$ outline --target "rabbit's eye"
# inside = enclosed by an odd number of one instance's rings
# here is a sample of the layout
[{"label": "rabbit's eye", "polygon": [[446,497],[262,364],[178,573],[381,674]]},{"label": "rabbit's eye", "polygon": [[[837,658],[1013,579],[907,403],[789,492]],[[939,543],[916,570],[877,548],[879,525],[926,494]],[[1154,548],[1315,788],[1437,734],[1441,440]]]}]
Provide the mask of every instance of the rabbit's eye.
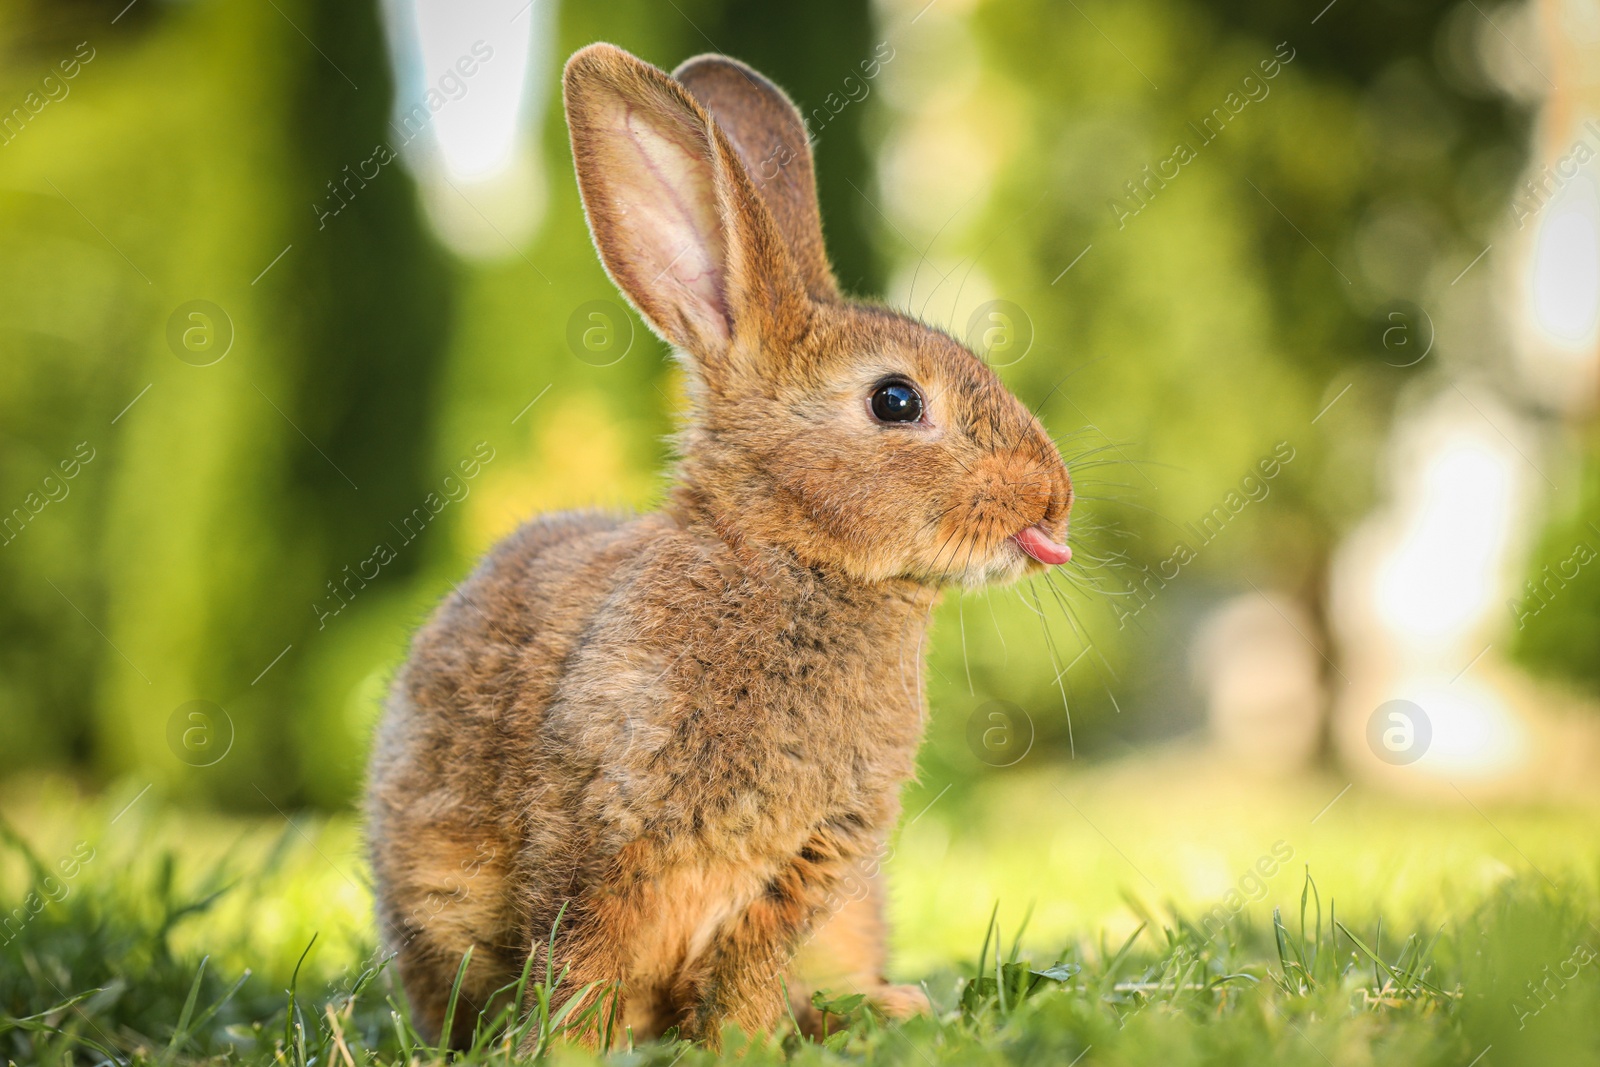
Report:
[{"label": "rabbit's eye", "polygon": [[923,416],[923,401],[915,386],[903,380],[893,379],[880,384],[871,396],[871,409],[875,417],[883,422],[918,422]]}]

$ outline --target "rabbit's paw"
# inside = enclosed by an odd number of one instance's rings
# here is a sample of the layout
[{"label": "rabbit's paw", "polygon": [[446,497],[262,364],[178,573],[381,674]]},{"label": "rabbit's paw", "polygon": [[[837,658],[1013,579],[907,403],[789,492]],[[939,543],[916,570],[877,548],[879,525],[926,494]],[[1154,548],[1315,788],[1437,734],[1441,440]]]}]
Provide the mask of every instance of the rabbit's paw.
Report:
[{"label": "rabbit's paw", "polygon": [[885,985],[867,991],[867,998],[872,1005],[889,1018],[899,1020],[905,1019],[914,1015],[931,1013],[930,1001],[922,989],[914,985]]}]

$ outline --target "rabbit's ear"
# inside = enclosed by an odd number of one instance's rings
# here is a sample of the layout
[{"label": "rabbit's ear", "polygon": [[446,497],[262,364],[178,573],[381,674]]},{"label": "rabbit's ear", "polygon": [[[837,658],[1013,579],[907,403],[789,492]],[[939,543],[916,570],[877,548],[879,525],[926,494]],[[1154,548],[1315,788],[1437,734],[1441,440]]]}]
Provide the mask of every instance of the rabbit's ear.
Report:
[{"label": "rabbit's ear", "polygon": [[747,341],[742,350],[774,352],[805,330],[810,307],[798,272],[766,207],[726,138],[686,89],[661,71],[613,45],[596,43],[575,53],[564,70],[564,95],[579,186],[594,242],[612,279],[664,339],[695,356],[708,383],[716,384],[735,340]]},{"label": "rabbit's ear", "polygon": [[827,259],[822,230],[809,139],[801,113],[779,87],[745,64],[720,54],[706,54],[684,61],[671,76],[684,85],[723,130],[767,205],[798,267],[810,297],[822,301],[838,300],[838,286]]}]

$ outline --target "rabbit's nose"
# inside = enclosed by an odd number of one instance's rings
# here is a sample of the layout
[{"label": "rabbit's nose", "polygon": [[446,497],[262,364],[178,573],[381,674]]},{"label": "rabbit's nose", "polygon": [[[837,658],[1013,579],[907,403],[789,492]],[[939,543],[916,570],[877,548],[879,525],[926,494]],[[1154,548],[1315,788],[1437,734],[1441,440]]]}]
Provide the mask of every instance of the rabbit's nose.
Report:
[{"label": "rabbit's nose", "polygon": [[1074,489],[1070,475],[1063,464],[1058,471],[1058,477],[1046,509],[1045,523],[1052,524],[1058,521],[1064,521],[1070,512],[1074,498]]}]

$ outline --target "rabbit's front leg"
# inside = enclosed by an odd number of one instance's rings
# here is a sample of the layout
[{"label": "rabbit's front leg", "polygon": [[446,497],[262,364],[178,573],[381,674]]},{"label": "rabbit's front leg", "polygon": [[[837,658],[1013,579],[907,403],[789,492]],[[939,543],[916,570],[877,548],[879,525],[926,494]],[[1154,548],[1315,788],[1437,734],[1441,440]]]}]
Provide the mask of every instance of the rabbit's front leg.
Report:
[{"label": "rabbit's front leg", "polygon": [[700,959],[685,976],[680,1001],[685,1004],[684,1035],[718,1048],[723,1025],[732,1022],[751,1033],[772,1031],[786,1015],[785,977],[802,936],[837,904],[840,888],[853,864],[862,859],[853,842],[830,833],[816,833],[779,873],[769,880],[761,893],[720,931]]},{"label": "rabbit's front leg", "polygon": [[[656,858],[644,842],[636,842],[623,848],[613,861],[605,879],[562,905],[552,941],[536,940],[532,947],[534,961],[530,973],[542,975],[548,963],[561,978],[549,1005],[552,1018],[566,1008],[564,1038],[597,1050],[605,1040],[613,1044],[622,1037],[626,1024],[628,965],[637,934],[660,903],[654,888],[658,871]],[[539,1046],[539,1035],[535,1027],[524,1037],[518,1052],[531,1055]],[[568,1008],[568,1002],[576,997],[579,1001]]]},{"label": "rabbit's front leg", "polygon": [[[885,977],[887,931],[884,914],[885,880],[876,863],[850,871],[841,887],[842,904],[827,917],[819,916],[797,955],[788,980],[791,1009],[803,1032],[819,1039],[841,1028],[843,1020],[826,1016],[813,1004],[813,994],[822,991],[835,998],[861,992],[875,1009],[891,1019],[901,1019],[931,1010],[925,992],[916,986],[888,984]],[[881,845],[874,855],[878,859],[888,850]]]}]

